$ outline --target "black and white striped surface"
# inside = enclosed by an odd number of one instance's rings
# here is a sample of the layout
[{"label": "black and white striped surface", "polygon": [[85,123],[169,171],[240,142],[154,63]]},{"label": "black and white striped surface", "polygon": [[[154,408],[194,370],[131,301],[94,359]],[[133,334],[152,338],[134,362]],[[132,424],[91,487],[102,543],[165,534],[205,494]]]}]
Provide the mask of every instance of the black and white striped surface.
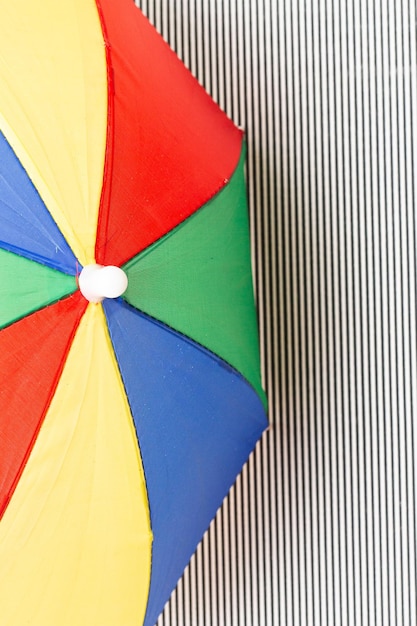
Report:
[{"label": "black and white striped surface", "polygon": [[417,425],[413,424],[417,406],[417,222],[414,183],[417,179],[417,49],[416,0],[138,0],[139,6],[224,110],[247,133],[249,194],[256,293],[259,311],[263,373],[269,399],[271,425],[210,528],[157,626],[413,626],[417,624],[417,524],[415,501],[417,482]]}]

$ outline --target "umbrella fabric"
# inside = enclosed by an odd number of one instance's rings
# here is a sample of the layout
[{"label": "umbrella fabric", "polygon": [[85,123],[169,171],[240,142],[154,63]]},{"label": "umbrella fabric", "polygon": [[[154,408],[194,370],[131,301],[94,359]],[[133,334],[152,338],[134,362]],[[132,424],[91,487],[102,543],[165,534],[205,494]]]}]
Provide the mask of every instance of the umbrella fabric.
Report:
[{"label": "umbrella fabric", "polygon": [[[130,0],[72,0],[68,2],[15,0],[1,5],[0,38],[0,472],[0,603],[3,625],[153,625],[220,504],[266,426],[265,397],[262,389],[250,263],[250,246],[244,175],[245,150],[242,133],[217,107]],[[123,296],[89,303],[79,288],[83,268],[92,264],[121,266],[129,280]]]}]

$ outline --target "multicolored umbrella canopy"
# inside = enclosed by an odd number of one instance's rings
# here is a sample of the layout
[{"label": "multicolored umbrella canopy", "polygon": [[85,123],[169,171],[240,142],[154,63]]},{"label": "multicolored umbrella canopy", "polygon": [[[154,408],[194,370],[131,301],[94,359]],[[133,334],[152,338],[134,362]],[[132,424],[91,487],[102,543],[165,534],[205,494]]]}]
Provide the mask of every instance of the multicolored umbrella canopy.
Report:
[{"label": "multicolored umbrella canopy", "polygon": [[[253,299],[244,175],[244,145],[241,133],[216,106],[130,0],[1,0],[0,49],[0,609],[3,626],[104,626],[153,625],[214,514],[265,427],[265,401],[260,378],[255,309]],[[127,276],[128,285],[123,294],[117,282]],[[106,280],[114,272],[116,285]]]}]

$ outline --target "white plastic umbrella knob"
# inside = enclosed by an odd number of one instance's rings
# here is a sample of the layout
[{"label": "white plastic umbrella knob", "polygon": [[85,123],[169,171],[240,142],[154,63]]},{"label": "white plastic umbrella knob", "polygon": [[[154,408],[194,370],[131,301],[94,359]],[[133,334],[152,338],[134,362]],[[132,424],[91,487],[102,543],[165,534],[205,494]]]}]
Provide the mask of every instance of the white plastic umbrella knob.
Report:
[{"label": "white plastic umbrella knob", "polygon": [[128,284],[128,279],[126,273],[119,267],[110,265],[104,266],[96,264],[90,264],[83,268],[79,276],[79,288],[84,297],[89,301],[94,303],[98,303],[102,301],[106,298],[116,298],[122,295],[126,291]]}]

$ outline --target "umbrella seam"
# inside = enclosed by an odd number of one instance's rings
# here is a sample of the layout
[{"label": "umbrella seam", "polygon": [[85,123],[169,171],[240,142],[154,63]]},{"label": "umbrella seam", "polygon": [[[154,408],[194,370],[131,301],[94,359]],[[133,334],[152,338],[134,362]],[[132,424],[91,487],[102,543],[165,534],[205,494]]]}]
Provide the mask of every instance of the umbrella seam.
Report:
[{"label": "umbrella seam", "polygon": [[164,322],[129,303],[125,298],[122,297],[117,300],[154,323],[164,328],[170,332],[180,337],[185,341],[197,348],[202,352],[210,356],[213,360],[217,361],[220,366],[234,374],[248,384],[262,403],[266,412],[267,412],[266,399],[261,398],[258,392],[252,383],[235,367],[222,357],[199,342]]},{"label": "umbrella seam", "polygon": [[239,166],[241,160],[246,154],[246,142],[242,131],[242,139],[241,148],[238,161],[230,175],[227,178],[223,179],[223,183],[220,186],[216,187],[214,192],[198,207],[191,214],[187,216],[174,227],[163,234],[132,257],[124,262],[121,267],[124,267],[130,263],[135,258],[140,255],[146,256],[150,251],[151,248],[156,247],[162,243],[165,238],[170,237],[183,227],[191,220],[211,202],[229,185]]},{"label": "umbrella seam", "polygon": [[[107,73],[107,131],[102,184],[96,233],[95,252],[96,259],[104,258],[107,236],[109,213],[107,209],[108,202],[107,198],[111,197],[111,185],[112,179],[109,173],[112,167],[114,151],[114,73],[111,55],[111,47],[106,26],[104,15],[101,5],[100,0],[96,0],[96,5],[100,21],[105,49],[105,53]],[[103,239],[102,249],[98,249],[98,232],[103,232],[107,235]]]},{"label": "umbrella seam", "polygon": [[80,301],[80,304],[83,305],[68,340],[64,356],[61,360],[60,364],[55,376],[45,403],[45,407],[38,424],[34,432],[21,463],[18,471],[8,491],[4,504],[0,510],[0,522],[3,517],[12,499],[21,477],[27,464],[41,429],[55,392],[65,365],[67,356],[71,347],[73,340],[85,311],[87,304]]}]

